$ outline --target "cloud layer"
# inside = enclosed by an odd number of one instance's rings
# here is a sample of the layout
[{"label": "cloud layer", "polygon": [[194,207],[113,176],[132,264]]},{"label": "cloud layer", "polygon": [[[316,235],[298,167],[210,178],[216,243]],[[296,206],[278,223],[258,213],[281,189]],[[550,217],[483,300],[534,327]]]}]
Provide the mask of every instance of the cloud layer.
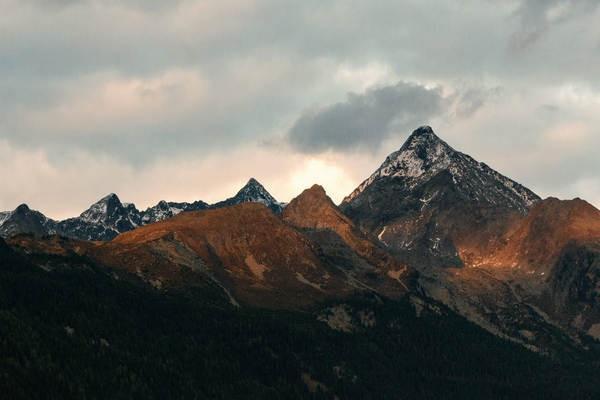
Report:
[{"label": "cloud layer", "polygon": [[0,210],[10,209],[25,201],[53,216],[75,215],[106,192],[118,192],[126,200],[146,205],[162,198],[175,200],[214,199],[227,195],[250,176],[262,178],[282,200],[288,200],[312,181],[323,183],[335,199],[340,199],[374,169],[416,126],[430,123],[445,140],[545,195],[584,197],[600,207],[600,142],[600,83],[597,72],[600,68],[600,0],[515,0],[494,3],[488,0],[322,1],[283,2],[276,0],[165,1],[151,0],[0,0],[0,183]]}]

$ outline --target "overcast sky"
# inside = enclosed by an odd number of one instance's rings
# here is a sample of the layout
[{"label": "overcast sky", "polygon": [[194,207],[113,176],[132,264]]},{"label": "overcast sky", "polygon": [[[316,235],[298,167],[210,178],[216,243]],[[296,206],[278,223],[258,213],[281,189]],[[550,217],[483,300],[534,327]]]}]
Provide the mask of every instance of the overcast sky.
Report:
[{"label": "overcast sky", "polygon": [[142,209],[161,200],[214,202],[233,194],[251,177],[258,178],[277,199],[287,201],[313,183],[321,183],[337,202],[347,195],[420,125],[429,124],[446,142],[531,188],[543,197],[583,198],[600,207],[600,0],[475,1],[471,0],[358,1],[206,0],[0,0],[0,210],[9,210],[24,202],[56,219],[80,214],[90,204],[111,191]]}]

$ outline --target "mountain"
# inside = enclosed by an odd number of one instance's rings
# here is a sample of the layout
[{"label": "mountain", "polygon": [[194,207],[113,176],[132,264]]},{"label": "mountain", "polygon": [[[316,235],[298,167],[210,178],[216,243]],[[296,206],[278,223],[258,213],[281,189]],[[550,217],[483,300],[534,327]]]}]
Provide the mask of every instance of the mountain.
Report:
[{"label": "mountain", "polygon": [[123,204],[120,200],[117,195],[113,193],[106,196],[95,203],[78,217],[68,219],[58,223],[58,232],[62,235],[83,240],[111,240],[119,234],[134,229],[142,223],[140,213],[133,204]]},{"label": "mountain", "polygon": [[26,204],[22,204],[13,211],[11,212],[5,212],[0,215],[0,237],[8,237],[20,233],[26,232],[39,237],[50,234],[56,233],[57,227],[56,222],[45,217],[42,213],[30,209]]},{"label": "mountain", "polygon": [[359,258],[346,258],[344,263],[336,262],[325,254],[321,242],[290,225],[263,204],[253,202],[195,212],[182,213],[165,221],[144,226],[121,235],[112,241],[89,249],[85,254],[101,264],[120,270],[125,270],[136,274],[156,286],[161,288],[189,286],[192,281],[202,286],[206,281],[220,287],[233,303],[254,305],[272,308],[290,308],[303,307],[327,299],[343,297],[350,293],[379,291],[383,294],[398,297],[406,294],[405,284],[399,280],[408,275],[400,266],[389,276]]},{"label": "mountain", "polygon": [[79,216],[60,221],[56,221],[49,219],[39,212],[30,210],[25,203],[12,212],[0,212],[0,237],[8,237],[24,233],[40,236],[55,234],[82,240],[103,241],[111,240],[121,233],[129,231],[139,226],[157,222],[174,216],[184,211],[194,211],[206,209],[210,206],[202,201],[188,202],[172,202],[160,201],[157,205],[148,208],[144,211],[139,211],[132,203],[122,203],[116,194],[111,193],[93,204]]},{"label": "mountain", "polygon": [[351,194],[342,201],[341,210],[362,229],[375,235],[393,252],[402,253],[414,262],[434,266],[459,266],[464,264],[463,254],[468,254],[484,248],[509,226],[512,220],[526,214],[532,205],[541,200],[536,194],[467,155],[455,150],[437,136],[430,127],[424,126],[415,130],[399,150],[389,155],[381,166]]},{"label": "mountain", "polygon": [[52,221],[36,211],[29,212],[26,204],[19,207],[23,210],[10,212],[0,212],[0,236],[7,237],[22,233],[28,233],[40,236],[51,234],[58,234],[69,237],[82,240],[104,241],[111,240],[121,233],[126,232],[141,226],[165,220],[185,211],[197,211],[209,208],[220,208],[249,202],[262,203],[276,213],[281,213],[283,205],[275,200],[259,182],[252,178],[235,196],[224,201],[211,205],[199,200],[191,203],[183,202],[168,202],[163,200],[143,211],[139,211],[133,204],[121,202],[117,195],[113,193],[109,194],[92,205],[79,216],[61,221]]},{"label": "mountain", "polygon": [[482,259],[488,270],[509,269],[511,273],[511,279],[518,285],[517,290],[521,297],[536,305],[565,327],[600,339],[600,211],[590,204],[580,199],[562,201],[555,198],[549,198],[537,203],[531,210],[528,215],[518,222],[504,238],[500,247],[490,249],[488,257]]},{"label": "mountain", "polygon": [[254,202],[263,204],[276,213],[281,213],[283,208],[282,204],[277,201],[256,179],[252,178],[235,194],[237,195],[212,205],[211,208],[219,208],[250,202]]},{"label": "mountain", "polygon": [[332,264],[345,266],[345,270],[349,276],[356,278],[360,281],[367,280],[366,276],[375,276],[391,278],[391,280],[381,279],[376,285],[380,292],[393,296],[409,289],[413,282],[414,275],[412,270],[387,253],[384,248],[365,235],[338,209],[320,185],[315,185],[292,200],[285,208],[282,214],[283,221],[299,229],[320,246],[322,255],[329,258]]},{"label": "mountain", "polygon": [[365,233],[376,237],[396,257],[419,272],[418,285],[425,294],[442,302],[488,331],[522,344],[535,351],[550,352],[566,343],[579,346],[600,330],[598,311],[597,243],[600,239],[598,210],[581,200],[561,201],[554,199],[542,200],[530,190],[455,149],[439,138],[430,127],[421,127],[413,132],[398,152],[392,153],[376,171],[342,202],[340,209]]},{"label": "mountain", "polygon": [[154,206],[148,208],[143,212],[141,214],[141,221],[143,225],[158,222],[172,217],[184,211],[197,211],[205,209],[209,207],[209,205],[202,201],[196,201],[192,203],[182,202],[169,202],[162,200]]},{"label": "mountain", "polygon": [[583,200],[579,199],[565,201],[554,198],[549,198],[537,203],[526,216],[515,224],[497,249],[490,249],[489,255],[483,262],[497,266],[505,266],[518,267],[532,273],[551,273],[550,269],[557,260],[564,247],[571,242],[583,243],[600,239],[600,210]]}]

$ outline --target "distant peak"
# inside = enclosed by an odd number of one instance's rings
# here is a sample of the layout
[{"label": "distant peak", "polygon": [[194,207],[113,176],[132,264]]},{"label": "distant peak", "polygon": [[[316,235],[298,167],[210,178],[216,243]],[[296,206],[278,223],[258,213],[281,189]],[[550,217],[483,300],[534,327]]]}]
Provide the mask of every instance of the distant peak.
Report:
[{"label": "distant peak", "polygon": [[435,134],[433,130],[430,126],[426,125],[419,127],[413,131],[412,135],[422,135]]},{"label": "distant peak", "polygon": [[99,200],[97,203],[108,202],[112,201],[113,202],[117,202],[121,203],[119,197],[114,193],[110,193]]},{"label": "distant peak", "polygon": [[318,184],[315,184],[308,189],[308,191],[315,193],[323,194],[326,195],[326,191],[325,190],[322,186]]},{"label": "distant peak", "polygon": [[306,189],[291,202],[294,202],[300,200],[308,199],[312,202],[325,200],[329,200],[325,190],[321,185],[315,184],[314,185]]},{"label": "distant peak", "polygon": [[412,133],[403,145],[401,150],[411,149],[417,146],[424,147],[430,147],[437,144],[442,144],[449,148],[450,146],[446,144],[443,140],[438,137],[430,126],[421,126],[412,132]]},{"label": "distant peak", "polygon": [[262,184],[254,178],[253,177],[249,179],[245,186],[246,187],[251,187],[255,186],[262,187]]},{"label": "distant peak", "polygon": [[270,200],[272,197],[268,192],[263,185],[254,178],[250,178],[248,182],[240,189],[236,196],[256,196],[268,198]]},{"label": "distant peak", "polygon": [[28,205],[24,203],[20,205],[15,209],[16,214],[17,213],[25,213],[30,211],[30,209]]}]

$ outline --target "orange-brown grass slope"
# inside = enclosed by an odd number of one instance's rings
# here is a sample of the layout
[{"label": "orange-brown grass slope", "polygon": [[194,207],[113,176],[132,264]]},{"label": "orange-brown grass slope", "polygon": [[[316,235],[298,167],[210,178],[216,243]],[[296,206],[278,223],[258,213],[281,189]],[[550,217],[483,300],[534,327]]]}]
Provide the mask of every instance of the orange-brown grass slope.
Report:
[{"label": "orange-brown grass slope", "polygon": [[407,290],[413,275],[410,270],[405,264],[400,262],[358,230],[351,220],[342,213],[327,195],[324,189],[317,184],[304,191],[287,205],[282,215],[285,222],[300,229],[317,230],[327,230],[335,233],[361,258],[374,267],[379,275],[389,278],[391,282],[380,282],[384,285],[377,288],[389,294],[395,292],[395,294]]},{"label": "orange-brown grass slope", "polygon": [[171,219],[139,228],[121,235],[112,241],[94,250],[94,256],[105,264],[134,272],[159,285],[185,285],[188,275],[181,272],[190,269],[210,276],[222,285],[239,301],[262,306],[277,307],[304,306],[329,297],[342,295],[352,290],[346,283],[343,275],[323,263],[315,252],[311,242],[294,228],[290,227],[263,205],[254,202],[220,209],[183,213]]},{"label": "orange-brown grass slope", "polygon": [[554,198],[548,198],[536,204],[526,216],[515,227],[506,237],[505,245],[497,250],[491,258],[491,264],[509,267],[519,267],[533,271],[541,271],[548,270],[556,261],[565,247],[570,243],[584,243],[590,241],[600,240],[600,211],[590,204],[579,199],[565,201]]}]

